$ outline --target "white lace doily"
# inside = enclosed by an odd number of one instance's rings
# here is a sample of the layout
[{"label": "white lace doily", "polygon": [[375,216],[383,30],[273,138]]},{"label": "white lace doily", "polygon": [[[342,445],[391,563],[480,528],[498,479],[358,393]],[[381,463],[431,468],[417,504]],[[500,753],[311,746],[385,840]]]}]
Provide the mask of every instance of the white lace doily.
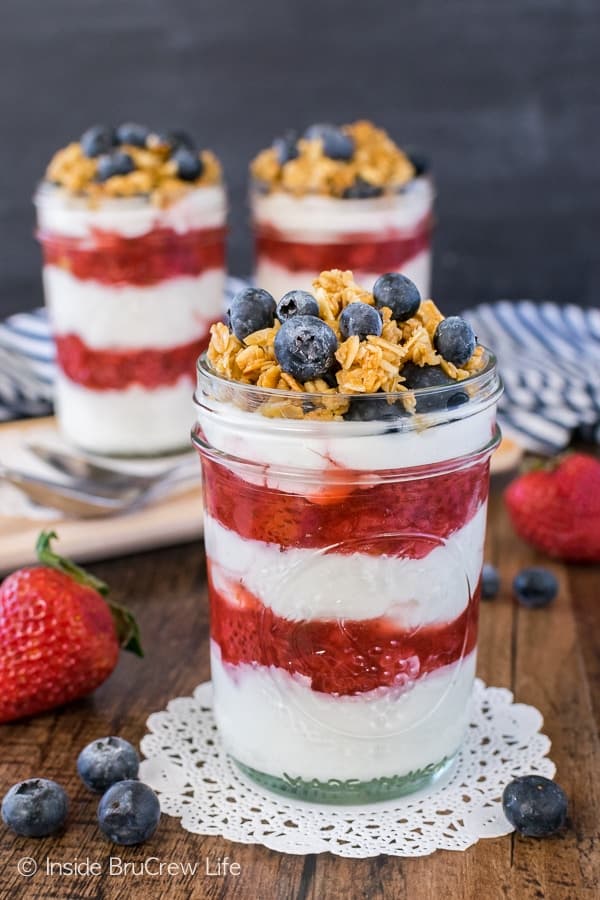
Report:
[{"label": "white lace doily", "polygon": [[143,737],[140,748],[146,759],[141,763],[140,778],[158,792],[163,813],[180,818],[183,827],[193,833],[223,837],[236,842],[260,844],[277,851],[298,854],[330,852],[340,856],[361,858],[384,854],[396,856],[424,856],[438,849],[465,850],[481,838],[503,836],[513,830],[502,813],[501,798],[504,785],[517,775],[536,773],[552,778],[556,767],[547,757],[551,741],[539,731],[544,719],[535,707],[513,702],[513,695],[506,689],[487,687],[478,679],[474,689],[470,722],[465,742],[451,771],[435,787],[394,801],[361,806],[314,805],[272,794],[249,781],[230,760],[221,745],[212,712],[210,683],[200,684],[193,696],[171,700],[166,710],[150,715],[147,724],[150,733]]}]

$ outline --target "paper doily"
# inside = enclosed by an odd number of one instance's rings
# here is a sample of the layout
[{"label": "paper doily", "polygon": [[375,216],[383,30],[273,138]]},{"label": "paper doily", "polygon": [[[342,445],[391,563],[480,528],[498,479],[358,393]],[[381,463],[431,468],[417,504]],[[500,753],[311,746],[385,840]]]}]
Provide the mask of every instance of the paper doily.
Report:
[{"label": "paper doily", "polygon": [[212,690],[209,682],[200,685],[192,697],[173,699],[165,710],[151,715],[147,723],[150,733],[143,737],[140,748],[146,759],[141,763],[140,778],[158,792],[163,813],[180,818],[183,828],[196,834],[220,836],[232,841],[262,845],[281,852],[303,854],[328,851],[339,856],[361,858],[385,854],[396,856],[424,856],[438,849],[465,850],[480,839],[508,834],[513,830],[502,812],[501,797],[504,786],[515,776],[534,773],[552,777],[556,768],[547,755],[551,740],[539,732],[544,720],[536,708],[514,702],[510,690],[486,686],[477,678],[474,689],[470,722],[464,744],[451,771],[434,787],[397,800],[363,806],[314,805],[278,796],[258,787],[241,774],[222,748],[212,712]]}]

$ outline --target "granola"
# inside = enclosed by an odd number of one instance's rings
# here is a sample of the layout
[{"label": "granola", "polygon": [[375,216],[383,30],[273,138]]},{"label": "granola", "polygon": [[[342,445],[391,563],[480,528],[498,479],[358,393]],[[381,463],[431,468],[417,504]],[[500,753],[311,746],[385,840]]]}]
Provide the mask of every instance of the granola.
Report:
[{"label": "granola", "polygon": [[395,192],[415,177],[415,169],[408,156],[397,146],[383,129],[376,128],[371,122],[364,120],[342,126],[341,130],[353,138],[355,149],[350,160],[333,159],[325,155],[321,139],[299,139],[297,143],[297,156],[280,165],[275,147],[266,148],[257,155],[251,165],[251,174],[262,185],[271,191],[280,190],[299,196],[307,194],[317,194],[341,197],[360,179],[385,192]]}]

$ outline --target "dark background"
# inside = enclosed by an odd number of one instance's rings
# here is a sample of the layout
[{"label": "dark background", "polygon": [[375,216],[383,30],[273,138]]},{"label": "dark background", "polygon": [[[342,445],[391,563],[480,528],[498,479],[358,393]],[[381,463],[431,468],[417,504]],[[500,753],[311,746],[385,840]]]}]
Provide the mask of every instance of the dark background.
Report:
[{"label": "dark background", "polygon": [[221,156],[229,182],[232,206],[230,268],[237,275],[250,271],[251,249],[246,223],[245,182],[247,160],[283,128],[319,120],[346,121],[366,116],[387,127],[399,143],[421,146],[433,157],[439,192],[434,294],[446,312],[501,296],[547,298],[595,305],[600,271],[600,9],[599,0],[389,0],[121,0],[2,0],[0,103],[3,139],[0,143],[0,314],[41,303],[38,253],[33,237],[32,189],[52,153],[94,121],[136,119],[158,127],[184,127]]}]

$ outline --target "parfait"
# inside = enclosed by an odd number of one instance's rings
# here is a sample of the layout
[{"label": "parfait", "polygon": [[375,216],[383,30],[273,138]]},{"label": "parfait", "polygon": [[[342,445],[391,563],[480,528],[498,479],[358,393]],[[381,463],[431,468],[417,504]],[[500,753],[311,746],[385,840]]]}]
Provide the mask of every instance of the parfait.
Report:
[{"label": "parfait", "polygon": [[39,239],[42,245],[44,291],[57,349],[56,407],[61,430],[72,443],[91,451],[119,455],[163,453],[183,448],[187,438],[196,358],[208,345],[210,325],[221,317],[224,290],[226,201],[219,162],[209,150],[200,150],[184,132],[157,133],[142,125],[127,123],[115,128],[97,125],[54,155],[35,197]]},{"label": "parfait", "polygon": [[423,296],[429,296],[431,267],[431,239],[434,190],[426,160],[419,155],[406,153],[382,130],[366,120],[339,127],[324,124],[312,125],[301,135],[288,133],[278,138],[255,158],[251,166],[251,205],[255,244],[255,282],[277,297],[294,288],[310,290],[313,279],[323,270],[335,267],[353,270],[358,282],[371,289],[379,273],[400,270],[415,282]]},{"label": "parfait", "polygon": [[226,749],[246,774],[271,789],[312,801],[356,803],[388,799],[427,785],[452,764],[465,731],[475,670],[478,611],[491,454],[499,439],[494,413],[501,388],[493,356],[479,344],[465,319],[443,316],[431,299],[422,301],[414,283],[395,272],[381,276],[370,291],[357,285],[350,270],[321,272],[309,293],[298,289],[277,301],[263,289],[246,288],[232,300],[227,323],[214,325],[208,352],[199,360],[195,443],[201,454],[205,500],[205,533],[211,612],[211,659],[215,715]]}]

